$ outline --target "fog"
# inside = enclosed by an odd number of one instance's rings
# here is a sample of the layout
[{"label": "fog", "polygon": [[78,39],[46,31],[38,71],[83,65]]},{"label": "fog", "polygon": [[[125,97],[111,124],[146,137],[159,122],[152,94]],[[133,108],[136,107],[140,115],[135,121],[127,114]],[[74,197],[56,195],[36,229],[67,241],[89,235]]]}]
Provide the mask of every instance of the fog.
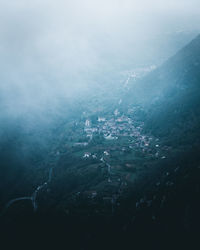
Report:
[{"label": "fog", "polygon": [[[53,1],[49,0],[31,1],[27,0],[9,1],[0,0],[0,66],[1,70],[0,79],[0,97],[1,113],[9,117],[17,117],[32,112],[46,111],[46,107],[52,106],[56,107],[61,99],[69,100],[78,97],[90,96],[97,90],[99,85],[103,88],[109,88],[111,76],[115,77],[116,72],[126,70],[143,65],[148,65],[154,63],[159,63],[175,52],[182,44],[177,45],[170,50],[170,45],[165,47],[171,34],[179,34],[199,30],[198,26],[200,19],[198,4],[199,0],[175,0],[171,1],[157,0],[122,0],[93,0]],[[181,43],[188,42],[188,37]],[[163,54],[167,47],[167,53]]]}]

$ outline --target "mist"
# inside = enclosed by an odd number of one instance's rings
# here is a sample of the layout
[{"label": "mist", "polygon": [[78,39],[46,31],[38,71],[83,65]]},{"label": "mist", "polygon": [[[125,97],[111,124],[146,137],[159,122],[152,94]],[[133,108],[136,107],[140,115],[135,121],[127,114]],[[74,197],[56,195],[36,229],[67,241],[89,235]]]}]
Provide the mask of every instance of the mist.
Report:
[{"label": "mist", "polygon": [[53,245],[58,249],[96,250],[101,249],[183,249],[194,249],[195,239],[199,246],[200,202],[200,159],[199,155],[200,147],[200,21],[199,0],[30,0],[0,0],[0,227],[1,245],[5,245],[7,249],[29,248],[35,244],[35,249],[51,249]]},{"label": "mist", "polygon": [[[199,20],[198,1],[160,1],[156,0],[144,1],[94,1],[90,0],[82,1],[19,1],[11,2],[0,0],[0,14],[1,18],[0,29],[0,64],[1,70],[0,83],[0,93],[1,115],[11,117],[25,116],[30,113],[43,114],[47,108],[53,107],[55,111],[60,104],[60,100],[76,100],[82,98],[91,98],[97,91],[108,89],[110,92],[117,83],[115,79],[119,72],[146,65],[159,64],[174,53],[177,49],[187,43],[192,36],[197,33]],[[184,38],[177,47],[177,41],[171,40],[171,34],[176,34],[179,39]],[[185,32],[181,37],[182,32]]]}]

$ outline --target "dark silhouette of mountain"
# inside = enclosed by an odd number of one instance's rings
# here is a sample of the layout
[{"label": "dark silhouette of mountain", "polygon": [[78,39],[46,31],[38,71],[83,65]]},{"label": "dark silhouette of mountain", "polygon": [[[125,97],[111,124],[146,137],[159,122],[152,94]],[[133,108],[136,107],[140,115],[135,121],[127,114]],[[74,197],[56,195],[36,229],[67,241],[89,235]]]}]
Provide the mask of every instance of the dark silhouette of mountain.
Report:
[{"label": "dark silhouette of mountain", "polygon": [[[127,103],[136,104],[142,107],[144,112],[143,118],[146,132],[152,133],[160,138],[160,141],[171,148],[166,163],[159,162],[159,166],[164,168],[169,167],[174,172],[176,168],[177,167],[181,169],[175,180],[175,185],[173,188],[173,197],[168,208],[163,213],[163,218],[168,218],[164,225],[169,225],[169,221],[172,221],[169,231],[174,229],[176,220],[179,228],[174,231],[176,236],[180,230],[182,221],[186,222],[188,228],[182,236],[184,235],[185,239],[190,238],[190,243],[194,242],[191,238],[200,232],[198,224],[200,220],[198,209],[200,208],[199,191],[200,159],[199,155],[200,149],[200,92],[200,34],[185,47],[161,66],[139,81],[134,83],[128,94]],[[188,208],[190,211],[190,217],[187,216]],[[171,177],[176,175],[173,173]]]},{"label": "dark silhouette of mountain", "polygon": [[151,130],[155,134],[166,136],[171,140],[175,137],[179,136],[179,140],[184,134],[183,143],[196,143],[200,141],[197,134],[199,131],[200,111],[199,107],[200,103],[200,35],[199,35],[185,47],[160,67],[139,81],[132,88],[129,94],[129,102],[131,97],[134,102],[139,103],[146,110],[146,128]]}]

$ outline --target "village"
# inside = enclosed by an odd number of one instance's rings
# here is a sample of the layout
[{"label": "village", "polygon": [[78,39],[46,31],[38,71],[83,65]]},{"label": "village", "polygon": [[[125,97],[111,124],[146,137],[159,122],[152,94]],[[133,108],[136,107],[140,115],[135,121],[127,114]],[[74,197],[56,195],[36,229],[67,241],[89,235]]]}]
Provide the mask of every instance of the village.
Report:
[{"label": "village", "polygon": [[[85,136],[89,139],[87,142],[83,142],[75,145],[81,145],[87,147],[90,142],[98,135],[102,135],[102,139],[105,143],[105,147],[110,147],[111,150],[115,144],[116,149],[122,151],[122,152],[138,150],[153,157],[159,157],[165,160],[166,156],[162,155],[163,151],[171,149],[162,145],[162,148],[159,142],[159,138],[155,138],[154,136],[146,134],[143,131],[144,122],[139,122],[133,118],[132,119],[126,115],[121,113],[116,109],[111,116],[106,118],[104,117],[98,117],[98,122],[93,125],[90,119],[86,119],[84,129]],[[91,152],[85,152],[82,158],[87,158],[92,157]],[[108,156],[110,154],[106,151],[103,152]],[[118,144],[121,147],[117,147]]]},{"label": "village", "polygon": [[[123,197],[134,184],[140,174],[144,171],[145,166],[158,159],[163,160],[167,159],[167,155],[171,149],[168,147],[161,144],[160,139],[145,133],[143,128],[144,124],[134,119],[134,115],[129,115],[129,113],[133,113],[134,109],[128,111],[126,115],[122,113],[116,108],[110,115],[102,116],[97,116],[97,121],[92,121],[89,116],[82,122],[82,132],[79,133],[86,139],[79,142],[74,142],[73,147],[76,156],[79,156],[81,161],[85,161],[87,168],[92,170],[100,171],[102,176],[102,180],[88,190],[80,191],[73,193],[73,200],[87,199],[89,203],[94,204],[99,202],[103,204],[103,209],[110,207],[110,211],[114,212],[120,205],[120,198]],[[98,143],[96,143],[96,138],[98,138]]]}]

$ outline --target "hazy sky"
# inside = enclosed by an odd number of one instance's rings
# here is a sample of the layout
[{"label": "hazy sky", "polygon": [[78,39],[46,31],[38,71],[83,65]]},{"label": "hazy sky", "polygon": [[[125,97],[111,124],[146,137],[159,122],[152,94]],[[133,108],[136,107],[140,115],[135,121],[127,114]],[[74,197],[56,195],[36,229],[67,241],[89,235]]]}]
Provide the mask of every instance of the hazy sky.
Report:
[{"label": "hazy sky", "polygon": [[1,98],[1,102],[7,101],[7,106],[17,104],[21,102],[21,106],[28,105],[32,105],[34,100],[38,98],[44,100],[46,96],[52,96],[56,93],[64,93],[70,95],[72,91],[87,91],[93,83],[95,72],[111,68],[114,63],[128,60],[136,58],[145,51],[146,44],[158,35],[163,35],[170,32],[199,29],[200,15],[199,0],[142,0],[138,1],[134,0],[50,0],[0,0],[0,64],[1,72],[0,76]]}]

